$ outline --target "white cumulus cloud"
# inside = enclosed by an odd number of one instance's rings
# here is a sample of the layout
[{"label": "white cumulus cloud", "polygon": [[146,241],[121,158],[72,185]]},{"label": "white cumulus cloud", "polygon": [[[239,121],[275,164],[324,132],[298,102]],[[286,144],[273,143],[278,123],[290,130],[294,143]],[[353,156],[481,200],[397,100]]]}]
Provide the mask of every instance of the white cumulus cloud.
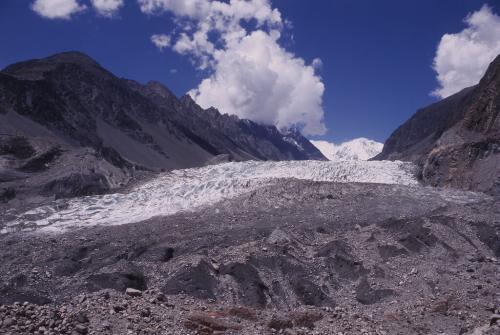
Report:
[{"label": "white cumulus cloud", "polygon": [[81,4],[76,0],[36,0],[31,4],[31,9],[39,15],[45,18],[52,19],[70,19],[72,15],[80,12],[85,10],[86,6]]},{"label": "white cumulus cloud", "polygon": [[151,42],[161,51],[165,48],[170,46],[171,42],[171,40],[170,36],[163,34],[155,34],[151,36]]},{"label": "white cumulus cloud", "polygon": [[437,74],[437,79],[440,86],[432,94],[442,98],[448,97],[464,88],[477,84],[485,72],[488,66],[500,52],[500,17],[494,13],[489,6],[484,5],[481,9],[468,15],[464,21],[468,27],[458,33],[452,34],[446,34],[441,38],[434,61],[433,67]]},{"label": "white cumulus cloud", "polygon": [[214,68],[214,74],[201,82],[197,88],[189,92],[196,102],[205,107],[215,106],[225,113],[232,114],[266,124],[273,124],[280,128],[295,125],[302,125],[305,134],[320,134],[324,133],[322,101],[324,86],[319,77],[315,76],[313,67],[305,65],[303,60],[287,52],[278,45],[276,36],[272,36],[262,31],[255,31],[240,40],[229,48],[218,53]]},{"label": "white cumulus cloud", "polygon": [[138,2],[142,12],[149,14],[160,14],[167,11],[170,11],[179,16],[200,17],[207,15],[210,6],[208,1],[204,0],[138,0]]},{"label": "white cumulus cloud", "polygon": [[170,11],[175,17],[180,31],[172,37],[172,49],[177,53],[189,56],[200,70],[207,70],[208,76],[195,88],[189,92],[196,102],[206,108],[214,106],[224,113],[232,114],[266,124],[273,124],[279,127],[300,126],[305,134],[323,134],[326,130],[323,120],[322,96],[325,88],[320,77],[315,74],[315,69],[319,68],[319,59],[308,65],[303,59],[285,50],[280,44],[281,31],[285,25],[280,12],[272,7],[269,0],[239,0],[221,1],[199,0],[138,0],[141,10],[147,14],[158,14]]},{"label": "white cumulus cloud", "polygon": [[98,13],[99,14],[103,16],[110,17],[116,15],[119,10],[123,5],[123,0],[91,0],[91,2],[94,8]]}]

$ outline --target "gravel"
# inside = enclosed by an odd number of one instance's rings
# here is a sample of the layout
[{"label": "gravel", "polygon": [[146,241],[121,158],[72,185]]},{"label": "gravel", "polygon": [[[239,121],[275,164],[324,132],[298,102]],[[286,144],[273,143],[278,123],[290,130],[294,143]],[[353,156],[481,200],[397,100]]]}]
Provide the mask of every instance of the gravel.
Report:
[{"label": "gravel", "polygon": [[414,186],[282,180],[276,184],[195,211],[118,226],[96,226],[57,234],[11,233],[0,236],[0,298],[0,334],[351,334],[499,334],[500,278],[500,200],[480,194]]}]

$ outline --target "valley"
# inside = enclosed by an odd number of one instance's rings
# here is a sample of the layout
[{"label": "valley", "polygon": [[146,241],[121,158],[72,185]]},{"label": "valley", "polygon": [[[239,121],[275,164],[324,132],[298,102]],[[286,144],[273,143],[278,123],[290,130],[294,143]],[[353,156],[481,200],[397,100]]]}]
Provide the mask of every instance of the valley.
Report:
[{"label": "valley", "polygon": [[203,109],[188,95],[178,98],[157,81],[144,84],[116,77],[88,56],[76,51],[10,65],[0,72],[0,334],[244,334],[383,334],[499,334],[500,294],[499,108],[500,58],[494,60],[481,83],[418,112],[391,135],[381,150],[381,144],[367,139],[353,140],[325,155],[295,127],[281,129],[219,112],[214,108]]}]

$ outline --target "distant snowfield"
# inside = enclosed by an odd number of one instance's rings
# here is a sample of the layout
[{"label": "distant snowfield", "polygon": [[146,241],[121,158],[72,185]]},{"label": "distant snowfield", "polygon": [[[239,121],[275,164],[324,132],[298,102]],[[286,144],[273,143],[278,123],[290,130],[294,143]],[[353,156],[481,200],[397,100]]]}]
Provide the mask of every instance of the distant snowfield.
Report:
[{"label": "distant snowfield", "polygon": [[415,167],[410,163],[403,162],[377,161],[369,162],[359,161],[324,162],[320,161],[250,162],[229,163],[199,168],[172,171],[161,175],[153,180],[139,186],[125,194],[118,193],[55,201],[52,205],[40,207],[25,213],[9,223],[1,232],[5,233],[17,228],[32,230],[34,226],[41,232],[62,232],[68,229],[98,225],[121,225],[146,220],[156,216],[167,216],[183,211],[188,211],[252,191],[260,187],[269,185],[280,178],[293,178],[316,181],[343,182],[359,182],[413,185],[419,184],[414,175]]},{"label": "distant snowfield", "polygon": [[384,144],[365,138],[358,138],[338,144],[322,140],[311,140],[312,144],[317,147],[326,158],[332,161],[343,160],[367,160],[374,157],[382,151]]}]

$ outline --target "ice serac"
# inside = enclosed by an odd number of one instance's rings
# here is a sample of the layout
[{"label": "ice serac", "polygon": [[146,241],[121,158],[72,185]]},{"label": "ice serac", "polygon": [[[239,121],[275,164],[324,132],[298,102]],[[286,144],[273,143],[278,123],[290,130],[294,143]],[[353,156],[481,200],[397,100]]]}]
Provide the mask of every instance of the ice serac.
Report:
[{"label": "ice serac", "polygon": [[[167,88],[158,82],[152,81],[144,85],[134,81],[116,77],[87,55],[79,52],[65,52],[47,58],[27,61],[11,65],[0,71],[0,182],[10,182],[2,185],[2,189],[11,188],[18,189],[17,180],[36,177],[32,184],[45,189],[48,194],[53,189],[61,189],[72,180],[82,180],[79,195],[100,192],[127,183],[137,170],[159,171],[202,166],[215,157],[226,154],[233,161],[256,160],[304,160],[325,158],[298,132],[293,135],[299,146],[289,141],[273,126],[266,126],[232,116],[222,115],[214,108],[204,110],[187,96],[179,99]],[[19,171],[28,159],[38,159],[51,150],[61,152],[40,165],[40,171]],[[30,157],[16,158],[11,151],[19,141],[33,149]],[[61,180],[58,187],[46,187],[51,178]],[[86,178],[77,177],[79,170],[85,171]],[[60,196],[71,196],[71,192],[62,192]],[[69,165],[82,167],[69,170]],[[44,178],[38,177],[42,169]],[[92,186],[98,180],[99,187]]]},{"label": "ice serac", "polygon": [[478,85],[464,90],[437,103],[419,111],[411,118],[394,132],[385,143],[383,151],[376,159],[396,159],[416,162],[421,168],[421,178],[427,184],[435,186],[447,186],[481,191],[496,195],[500,194],[500,55],[490,65],[485,75]]}]

